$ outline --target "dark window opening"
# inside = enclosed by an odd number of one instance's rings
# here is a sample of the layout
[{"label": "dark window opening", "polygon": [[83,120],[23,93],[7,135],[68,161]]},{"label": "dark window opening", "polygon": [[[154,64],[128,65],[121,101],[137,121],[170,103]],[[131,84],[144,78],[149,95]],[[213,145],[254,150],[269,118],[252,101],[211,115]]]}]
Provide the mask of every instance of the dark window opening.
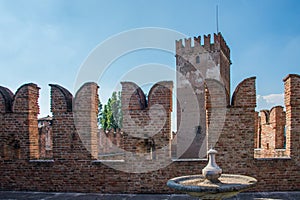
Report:
[{"label": "dark window opening", "polygon": [[198,55],[196,58],[196,63],[200,63],[200,57]]}]

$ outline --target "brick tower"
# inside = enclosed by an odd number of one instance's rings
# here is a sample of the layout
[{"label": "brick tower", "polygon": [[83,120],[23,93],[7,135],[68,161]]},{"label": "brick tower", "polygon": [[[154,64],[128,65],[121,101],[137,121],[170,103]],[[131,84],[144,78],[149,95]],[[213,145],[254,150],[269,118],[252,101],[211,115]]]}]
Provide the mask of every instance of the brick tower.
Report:
[{"label": "brick tower", "polygon": [[184,158],[197,158],[206,156],[206,144],[205,140],[206,130],[205,94],[205,79],[213,79],[217,80],[223,84],[226,90],[226,102],[229,106],[230,84],[230,67],[231,63],[230,58],[230,50],[220,32],[219,34],[214,34],[214,40],[211,44],[211,35],[204,36],[204,42],[201,43],[201,36],[195,37],[192,42],[192,38],[184,39],[184,45],[182,39],[176,42],[176,56],[177,84],[177,144],[177,157]]}]

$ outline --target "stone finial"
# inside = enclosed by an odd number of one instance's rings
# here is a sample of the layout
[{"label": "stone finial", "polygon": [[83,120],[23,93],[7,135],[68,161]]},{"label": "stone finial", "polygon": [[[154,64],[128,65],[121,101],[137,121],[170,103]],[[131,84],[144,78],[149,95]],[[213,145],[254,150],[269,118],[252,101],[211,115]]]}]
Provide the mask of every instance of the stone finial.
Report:
[{"label": "stone finial", "polygon": [[202,169],[202,173],[205,178],[206,179],[213,183],[216,183],[221,182],[217,179],[221,176],[222,172],[222,169],[216,164],[215,159],[215,154],[217,154],[217,151],[213,149],[211,149],[208,151],[209,161],[206,167]]}]

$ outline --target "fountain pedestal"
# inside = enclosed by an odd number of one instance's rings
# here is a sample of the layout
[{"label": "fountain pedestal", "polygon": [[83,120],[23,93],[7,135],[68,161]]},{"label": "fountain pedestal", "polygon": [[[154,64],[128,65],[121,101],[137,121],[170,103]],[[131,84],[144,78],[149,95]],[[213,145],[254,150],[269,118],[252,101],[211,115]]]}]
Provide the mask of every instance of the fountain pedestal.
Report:
[{"label": "fountain pedestal", "polygon": [[187,193],[189,195],[198,197],[203,200],[207,199],[211,199],[220,200],[224,198],[228,198],[234,196],[240,192],[252,187],[257,183],[256,179],[248,176],[240,175],[226,174],[222,174],[222,169],[218,167],[215,161],[215,155],[217,151],[210,149],[208,152],[209,160],[208,164],[202,171],[202,175],[194,175],[177,177],[169,180],[167,183],[167,186],[176,190]]},{"label": "fountain pedestal", "polygon": [[215,154],[217,154],[217,151],[213,149],[210,149],[208,152],[209,161],[206,167],[202,169],[202,173],[205,178],[209,181],[213,183],[219,183],[219,177],[220,177],[222,173],[222,169],[216,164],[215,159]]}]

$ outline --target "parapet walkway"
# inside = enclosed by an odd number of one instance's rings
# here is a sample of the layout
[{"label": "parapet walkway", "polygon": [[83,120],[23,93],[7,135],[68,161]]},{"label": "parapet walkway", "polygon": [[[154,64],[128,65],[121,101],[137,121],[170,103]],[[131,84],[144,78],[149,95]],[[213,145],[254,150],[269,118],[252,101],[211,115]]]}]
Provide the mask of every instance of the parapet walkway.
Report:
[{"label": "parapet walkway", "polygon": [[[199,200],[196,198],[190,197],[187,195],[171,194],[173,195],[163,194],[109,194],[87,193],[62,193],[40,192],[28,192],[6,191],[0,191],[0,200]],[[276,192],[246,193],[242,193],[234,197],[226,200],[300,200],[300,191],[296,192]]]}]

